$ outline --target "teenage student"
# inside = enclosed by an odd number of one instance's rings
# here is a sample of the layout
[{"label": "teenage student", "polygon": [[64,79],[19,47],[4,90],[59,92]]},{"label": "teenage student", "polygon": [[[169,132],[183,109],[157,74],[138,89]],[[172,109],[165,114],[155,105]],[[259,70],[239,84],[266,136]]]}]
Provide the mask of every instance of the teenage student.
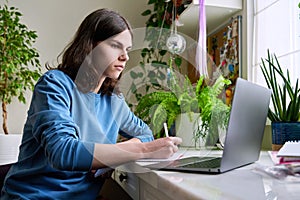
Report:
[{"label": "teenage student", "polygon": [[[167,137],[154,140],[152,132],[146,124],[131,112],[118,88],[118,82],[129,58],[128,53],[132,46],[132,30],[128,22],[116,12],[106,9],[99,9],[88,15],[80,25],[73,39],[61,54],[59,64],[55,67],[47,66],[48,70],[36,83],[26,121],[19,155],[17,163],[13,164],[5,179],[1,199],[95,199],[104,183],[104,178],[94,176],[97,169],[112,168],[120,164],[143,158],[167,158],[173,155],[178,149],[177,145],[181,143],[181,139],[177,137]],[[117,143],[118,132],[125,133],[129,140]]]}]

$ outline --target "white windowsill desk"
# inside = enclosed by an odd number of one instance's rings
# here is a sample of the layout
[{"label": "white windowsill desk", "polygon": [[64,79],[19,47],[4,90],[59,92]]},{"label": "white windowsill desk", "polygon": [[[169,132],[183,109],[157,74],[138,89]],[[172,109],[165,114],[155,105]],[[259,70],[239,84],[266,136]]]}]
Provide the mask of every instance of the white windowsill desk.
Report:
[{"label": "white windowsill desk", "polygon": [[[273,163],[267,152],[262,151],[259,160],[252,164],[221,174],[213,175],[194,173],[187,173],[170,171],[152,170],[142,167],[150,162],[137,162],[124,165],[117,167],[113,175],[114,180],[134,199],[147,199],[151,200],[158,199],[166,200],[183,199],[212,199],[216,200],[220,199],[237,200],[250,200],[290,199],[299,199],[300,195],[300,178],[290,177],[284,180],[280,180],[255,170],[257,165],[272,166]],[[184,156],[199,155],[199,151],[191,150],[180,150],[184,152]],[[221,151],[210,151],[211,154],[221,154]]]}]

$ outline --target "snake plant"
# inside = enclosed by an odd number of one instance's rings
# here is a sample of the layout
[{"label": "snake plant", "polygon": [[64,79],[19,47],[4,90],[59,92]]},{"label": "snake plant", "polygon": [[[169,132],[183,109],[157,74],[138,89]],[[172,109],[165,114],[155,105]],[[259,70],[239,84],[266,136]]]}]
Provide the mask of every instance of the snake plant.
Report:
[{"label": "snake plant", "polygon": [[294,87],[291,82],[289,70],[287,68],[286,73],[284,73],[280,64],[275,54],[271,55],[268,49],[268,57],[264,59],[262,57],[262,62],[261,67],[264,77],[268,87],[272,90],[271,100],[273,107],[270,107],[268,113],[268,118],[273,122],[295,122],[299,121],[300,117],[300,98],[299,79],[297,79]]}]

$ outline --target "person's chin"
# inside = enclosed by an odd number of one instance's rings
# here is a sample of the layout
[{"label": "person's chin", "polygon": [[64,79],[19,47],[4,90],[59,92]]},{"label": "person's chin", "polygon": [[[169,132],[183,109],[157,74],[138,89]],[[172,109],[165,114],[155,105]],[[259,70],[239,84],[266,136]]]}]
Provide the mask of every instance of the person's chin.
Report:
[{"label": "person's chin", "polygon": [[120,75],[120,73],[116,74],[112,74],[114,75],[110,76],[111,79],[118,80],[118,79]]}]

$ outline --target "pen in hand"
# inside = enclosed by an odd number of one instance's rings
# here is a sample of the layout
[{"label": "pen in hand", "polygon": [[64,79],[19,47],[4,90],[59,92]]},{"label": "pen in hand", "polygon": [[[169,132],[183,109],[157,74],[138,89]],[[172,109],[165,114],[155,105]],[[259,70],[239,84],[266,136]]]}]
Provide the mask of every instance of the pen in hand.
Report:
[{"label": "pen in hand", "polygon": [[168,130],[167,123],[162,124],[164,125],[165,136],[168,137],[169,137]]}]

